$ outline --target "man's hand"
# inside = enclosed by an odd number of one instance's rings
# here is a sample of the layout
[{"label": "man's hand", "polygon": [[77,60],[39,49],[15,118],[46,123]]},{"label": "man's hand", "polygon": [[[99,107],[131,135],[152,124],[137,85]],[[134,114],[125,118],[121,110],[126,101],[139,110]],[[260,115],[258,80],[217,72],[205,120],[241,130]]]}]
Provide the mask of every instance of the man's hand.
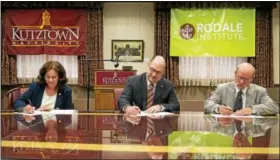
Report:
[{"label": "man's hand", "polygon": [[135,115],[139,114],[141,111],[139,107],[137,106],[129,106],[125,108],[125,112],[126,114]]},{"label": "man's hand", "polygon": [[156,113],[161,111],[162,110],[162,106],[160,105],[155,105],[150,107],[146,110],[145,111],[145,112],[150,114],[151,113]]},{"label": "man's hand", "polygon": [[29,105],[27,105],[23,108],[23,112],[26,113],[30,114],[34,113],[35,107],[32,107],[32,106],[28,104]]},{"label": "man's hand", "polygon": [[220,106],[219,106],[218,110],[220,114],[225,115],[231,115],[233,112],[232,108],[228,106],[222,105]]},{"label": "man's hand", "polygon": [[125,121],[132,123],[130,124],[138,125],[141,119],[141,117],[139,116],[128,114],[124,114],[124,117],[123,117]]},{"label": "man's hand", "polygon": [[252,108],[248,107],[244,108],[233,113],[236,115],[251,115],[253,111]]}]

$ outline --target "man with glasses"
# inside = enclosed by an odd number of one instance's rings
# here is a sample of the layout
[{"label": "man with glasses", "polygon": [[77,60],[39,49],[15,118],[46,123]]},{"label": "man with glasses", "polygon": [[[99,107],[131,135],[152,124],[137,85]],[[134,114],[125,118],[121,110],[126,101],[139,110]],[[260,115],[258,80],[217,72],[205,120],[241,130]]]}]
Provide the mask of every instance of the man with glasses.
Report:
[{"label": "man with glasses", "polygon": [[180,110],[180,106],[175,93],[174,88],[172,83],[163,77],[165,66],[166,66],[164,58],[161,56],[154,56],[149,63],[147,72],[137,76],[129,77],[126,85],[122,94],[119,99],[118,103],[120,110],[126,113],[131,114],[137,114],[141,111],[145,111],[147,113],[155,113],[164,111],[167,112],[174,112]]},{"label": "man with glasses", "polygon": [[247,63],[241,63],[237,68],[235,72],[235,82],[231,82],[227,83],[219,84],[213,94],[209,99],[205,101],[204,106],[206,112],[211,113],[217,113],[225,115],[229,115],[234,113],[236,115],[249,115],[253,114],[260,115],[271,115],[279,113],[279,106],[271,99],[267,93],[266,89],[258,85],[250,83],[254,80],[255,68],[251,64]]}]

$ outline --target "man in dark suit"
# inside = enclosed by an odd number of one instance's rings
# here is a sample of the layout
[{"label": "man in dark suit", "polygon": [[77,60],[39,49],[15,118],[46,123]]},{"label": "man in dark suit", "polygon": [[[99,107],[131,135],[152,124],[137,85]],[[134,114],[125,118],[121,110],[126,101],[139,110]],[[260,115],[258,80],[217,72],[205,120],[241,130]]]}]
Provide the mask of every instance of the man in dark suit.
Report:
[{"label": "man in dark suit", "polygon": [[175,93],[174,88],[172,83],[163,77],[164,70],[166,65],[163,56],[156,56],[151,59],[148,65],[148,69],[146,73],[128,78],[128,81],[121,96],[120,97],[118,103],[120,110],[126,113],[133,114],[138,114],[141,110],[147,113],[154,113],[163,111],[170,112],[175,112],[180,110],[180,106]]}]

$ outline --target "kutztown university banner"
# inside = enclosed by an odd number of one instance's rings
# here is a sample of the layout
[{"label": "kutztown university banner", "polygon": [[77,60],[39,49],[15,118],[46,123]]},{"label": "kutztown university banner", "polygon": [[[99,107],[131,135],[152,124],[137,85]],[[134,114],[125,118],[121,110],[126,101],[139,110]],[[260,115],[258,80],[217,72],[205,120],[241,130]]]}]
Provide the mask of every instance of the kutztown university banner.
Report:
[{"label": "kutztown university banner", "polygon": [[170,43],[170,56],[221,56],[244,57],[255,57],[255,9],[210,9],[212,10],[198,9],[185,10],[177,9],[171,9]]},{"label": "kutztown university banner", "polygon": [[49,54],[72,55],[81,55],[85,54],[86,48],[86,10],[78,9],[73,10],[65,9],[38,9],[34,10],[6,10],[4,17],[5,28],[4,32],[5,36],[4,41],[4,46],[7,50],[7,53],[11,55],[20,54]]}]

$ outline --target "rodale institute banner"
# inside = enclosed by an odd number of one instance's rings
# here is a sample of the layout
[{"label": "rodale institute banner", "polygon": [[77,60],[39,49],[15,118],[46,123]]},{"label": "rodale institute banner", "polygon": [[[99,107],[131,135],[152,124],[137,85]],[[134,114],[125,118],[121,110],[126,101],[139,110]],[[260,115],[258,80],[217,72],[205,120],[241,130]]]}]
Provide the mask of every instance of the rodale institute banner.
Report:
[{"label": "rodale institute banner", "polygon": [[20,54],[27,54],[31,55],[38,54],[48,54],[71,55],[84,55],[86,50],[86,10],[80,9],[35,9],[33,10],[9,10],[5,11],[4,20],[4,27],[5,25],[4,34],[4,47],[6,47],[6,52],[11,55]]},{"label": "rodale institute banner", "polygon": [[171,9],[170,43],[170,56],[220,56],[243,57],[255,57],[255,9],[210,9],[212,10],[198,9],[185,10],[177,9]]}]

